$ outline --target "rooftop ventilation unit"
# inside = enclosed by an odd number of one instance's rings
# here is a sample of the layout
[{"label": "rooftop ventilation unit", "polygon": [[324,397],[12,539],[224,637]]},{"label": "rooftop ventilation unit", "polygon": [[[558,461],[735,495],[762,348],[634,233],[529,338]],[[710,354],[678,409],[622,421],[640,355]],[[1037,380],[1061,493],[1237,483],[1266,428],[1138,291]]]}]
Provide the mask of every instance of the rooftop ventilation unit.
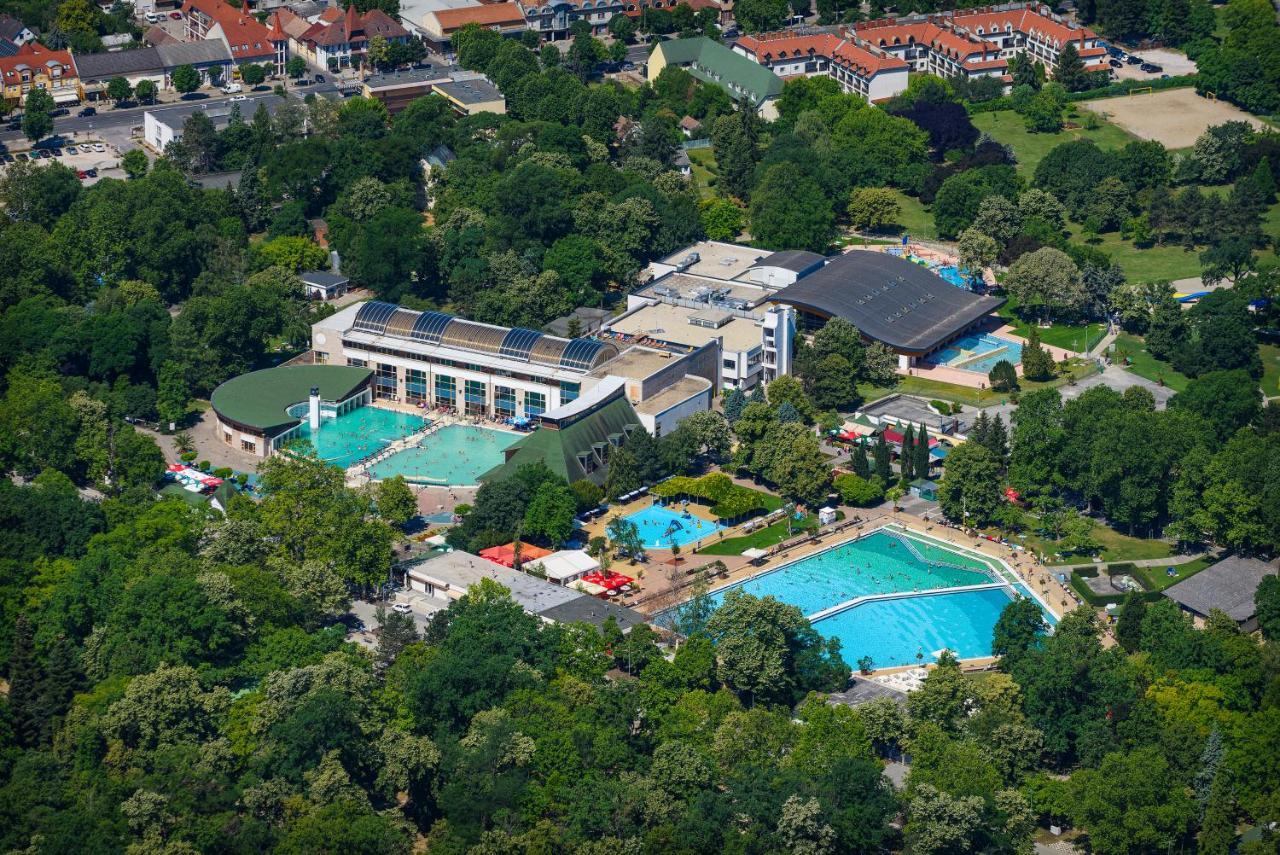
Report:
[{"label": "rooftop ventilation unit", "polygon": [[696,264],[700,261],[700,254],[696,252],[692,252],[679,261],[676,265],[676,271],[683,271]]}]

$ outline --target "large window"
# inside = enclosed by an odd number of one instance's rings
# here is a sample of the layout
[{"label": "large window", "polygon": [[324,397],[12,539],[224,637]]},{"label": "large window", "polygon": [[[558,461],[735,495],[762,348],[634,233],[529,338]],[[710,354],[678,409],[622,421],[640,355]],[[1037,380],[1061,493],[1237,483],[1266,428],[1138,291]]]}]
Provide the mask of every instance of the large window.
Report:
[{"label": "large window", "polygon": [[502,418],[513,417],[516,413],[516,394],[513,388],[505,387],[500,385],[495,387],[495,413],[497,417]]},{"label": "large window", "polygon": [[349,357],[347,359],[347,365],[353,367],[366,367],[367,363],[366,360]]},{"label": "large window", "polygon": [[425,372],[417,369],[409,369],[406,371],[405,392],[406,399],[409,403],[416,404],[426,402],[428,398],[428,391],[427,380]]},{"label": "large window", "polygon": [[546,398],[545,394],[537,392],[525,392],[524,397],[525,411],[525,415],[530,417],[539,415],[546,411]]},{"label": "large window", "polygon": [[435,401],[438,406],[447,406],[451,407],[456,405],[456,390],[455,379],[449,375],[435,374]]},{"label": "large window", "polygon": [[375,396],[381,398],[397,398],[398,390],[397,371],[395,365],[377,363],[376,374]]},{"label": "large window", "polygon": [[487,401],[486,384],[482,381],[466,380],[464,388],[465,406],[467,414],[484,414],[487,410]]},{"label": "large window", "polygon": [[581,388],[581,383],[571,383],[563,382],[560,384],[561,396],[561,404],[571,402],[580,396]]}]

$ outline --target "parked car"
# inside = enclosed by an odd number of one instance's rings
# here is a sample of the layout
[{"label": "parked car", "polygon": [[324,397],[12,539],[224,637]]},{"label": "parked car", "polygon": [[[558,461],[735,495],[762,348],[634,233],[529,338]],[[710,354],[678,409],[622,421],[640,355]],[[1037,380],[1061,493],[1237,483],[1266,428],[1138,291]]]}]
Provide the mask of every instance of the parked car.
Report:
[{"label": "parked car", "polygon": [[1148,73],[1159,73],[1163,71],[1162,67],[1158,64],[1146,62],[1140,65],[1141,70]]},{"label": "parked car", "polygon": [[412,610],[409,604],[401,602],[397,602],[392,607],[395,612],[403,614],[409,614]]},{"label": "parked car", "polygon": [[233,94],[243,92],[243,86],[239,83],[233,82],[229,82],[220,89],[225,94]]},{"label": "parked car", "polygon": [[91,117],[96,115],[96,108],[88,105],[80,110],[77,115],[81,117]]},{"label": "parked car", "polygon": [[243,102],[248,100],[248,96],[244,94],[239,94],[233,96],[228,99],[229,102]]},{"label": "parked car", "polygon": [[51,150],[54,157],[63,157],[63,150],[60,148],[55,148]]},{"label": "parked car", "polygon": [[93,151],[99,153],[105,152],[106,148],[105,144],[99,142],[93,144]]},{"label": "parked car", "polygon": [[77,179],[83,180],[89,177],[86,170],[77,170]]},{"label": "parked car", "polygon": [[85,171],[87,176],[92,178],[98,176],[98,170],[95,168],[90,168]]},{"label": "parked car", "polygon": [[15,157],[11,154],[5,153],[1,156],[5,163],[15,163]]},{"label": "parked car", "polygon": [[19,118],[14,118],[9,121],[6,126],[8,130],[21,130],[22,124],[22,120]]},{"label": "parked car", "polygon": [[1128,64],[1133,65],[1140,65],[1143,61],[1140,57],[1130,54],[1126,60]]},{"label": "parked car", "polygon": [[169,18],[175,20],[181,20],[183,16],[180,12],[174,11],[169,13]]},{"label": "parked car", "polygon": [[73,145],[66,145],[64,151],[69,155],[74,155],[79,154],[79,150],[77,146]]},{"label": "parked car", "polygon": [[66,108],[56,108],[50,112],[50,117],[70,116],[70,110]]},{"label": "parked car", "polygon": [[149,12],[144,15],[146,21],[151,24],[157,24],[162,18],[157,14],[153,12]]},{"label": "parked car", "polygon": [[24,162],[29,160],[29,155],[26,153],[20,153],[15,156],[15,159],[19,162]]},{"label": "parked car", "polygon": [[314,79],[318,83],[322,83],[326,82],[326,77],[322,74],[316,74]]},{"label": "parked car", "polygon": [[1114,68],[1123,68],[1124,64],[1121,60],[1113,58],[1109,60],[1110,66]]}]

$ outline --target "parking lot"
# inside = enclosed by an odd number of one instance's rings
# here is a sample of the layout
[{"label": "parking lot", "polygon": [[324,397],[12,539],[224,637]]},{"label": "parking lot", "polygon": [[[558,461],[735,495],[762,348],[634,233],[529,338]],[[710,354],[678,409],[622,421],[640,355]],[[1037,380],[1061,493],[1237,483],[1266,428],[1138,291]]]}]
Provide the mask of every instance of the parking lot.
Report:
[{"label": "parking lot", "polygon": [[0,155],[0,170],[6,169],[14,163],[25,161],[32,161],[44,165],[57,162],[75,170],[84,184],[90,185],[104,177],[122,177],[123,173],[119,168],[120,156],[117,148],[100,140],[70,141],[61,142],[55,139],[55,145],[46,140],[38,149],[11,147]]}]

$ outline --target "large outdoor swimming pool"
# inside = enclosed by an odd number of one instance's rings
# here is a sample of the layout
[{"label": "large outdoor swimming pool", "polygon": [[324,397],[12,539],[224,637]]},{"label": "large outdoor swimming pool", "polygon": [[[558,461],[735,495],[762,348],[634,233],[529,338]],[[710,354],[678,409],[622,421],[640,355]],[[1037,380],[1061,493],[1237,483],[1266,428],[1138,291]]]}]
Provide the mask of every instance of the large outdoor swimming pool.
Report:
[{"label": "large outdoor swimming pool", "polygon": [[[946,592],[945,589],[1002,583],[1000,575],[982,558],[894,530],[882,529],[713,593],[717,603],[734,587],[759,597],[769,596],[800,608],[822,635],[840,639],[844,659],[852,665],[864,656],[871,656],[874,669],[936,661],[937,652],[946,647],[963,659],[991,656],[991,632],[1000,613],[1013,597],[1005,586]],[[862,597],[877,597],[820,616],[825,612]],[[945,592],[922,595],[915,592],[939,589]]]},{"label": "large outdoor swimming pool", "polygon": [[627,515],[623,518],[636,524],[645,548],[669,549],[673,543],[681,547],[713,535],[726,527],[690,514],[686,514],[657,505],[653,505]]},{"label": "large outdoor swimming pool", "polygon": [[986,374],[1001,360],[1005,360],[1016,366],[1021,360],[1021,346],[1018,342],[984,333],[965,336],[953,342],[947,347],[931,355],[928,361],[958,369]]},{"label": "large outdoor swimming pool", "polygon": [[419,445],[399,451],[372,465],[369,470],[372,479],[389,479],[401,474],[410,483],[433,485],[465,486],[477,484],[480,475],[503,463],[505,450],[521,438],[522,434],[468,425],[446,425],[425,437]]},{"label": "large outdoor swimming pool", "polygon": [[364,406],[333,418],[323,419],[314,436],[305,417],[297,438],[310,442],[320,460],[344,469],[380,451],[396,440],[409,436],[426,425],[429,421],[421,416],[370,406]]}]

